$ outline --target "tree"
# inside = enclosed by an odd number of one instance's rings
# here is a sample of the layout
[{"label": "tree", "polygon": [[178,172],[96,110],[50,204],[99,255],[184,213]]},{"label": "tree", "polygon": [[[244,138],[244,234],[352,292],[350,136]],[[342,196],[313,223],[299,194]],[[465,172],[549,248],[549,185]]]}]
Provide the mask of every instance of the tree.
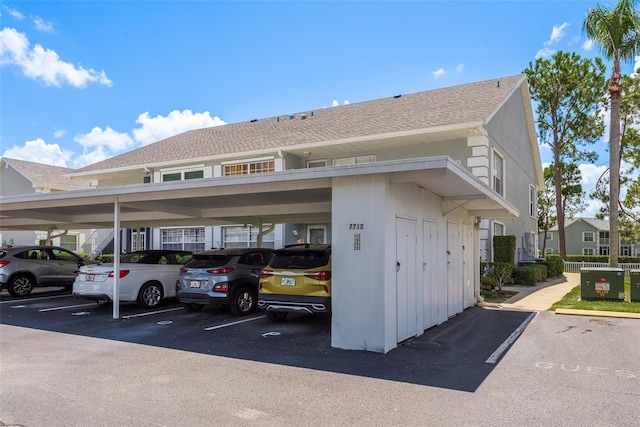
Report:
[{"label": "tree", "polygon": [[536,103],[536,122],[539,141],[550,146],[553,152],[553,180],[555,191],[555,210],[558,224],[559,252],[561,258],[566,260],[566,249],[564,229],[565,207],[562,203],[563,165],[576,163],[581,160],[595,161],[597,157],[595,152],[586,150],[587,146],[600,139],[604,131],[604,122],[599,112],[604,102],[604,95],[606,88],[604,75],[605,67],[601,59],[584,59],[574,53],[558,52],[550,59],[539,58],[524,71],[528,78],[531,97]]},{"label": "tree", "polygon": [[[624,240],[636,242],[640,241],[640,182],[638,178],[640,171],[640,132],[637,127],[640,123],[640,73],[630,76],[624,76],[624,83],[621,98],[621,162],[620,183],[621,193],[625,197],[619,201],[619,227],[621,236],[624,236]],[[609,216],[609,180],[607,176],[601,176],[591,197],[602,200],[603,205],[598,215],[599,219]]]},{"label": "tree", "polygon": [[608,90],[610,106],[609,161],[609,200],[610,246],[609,263],[611,267],[618,267],[619,239],[619,208],[621,149],[620,126],[621,122],[620,111],[620,100],[624,82],[621,70],[621,64],[622,60],[631,61],[640,53],[640,15],[634,8],[636,0],[621,0],[613,7],[599,5],[589,10],[583,24],[583,32],[596,43],[605,58],[613,61],[612,73],[608,83]]},{"label": "tree", "polygon": [[[567,164],[563,163],[560,169],[562,170],[561,195],[561,204],[565,216],[571,218],[576,214],[584,210],[585,205],[584,200],[585,193],[581,184],[582,179],[580,170],[576,164]],[[556,197],[554,181],[554,177],[555,165],[551,164],[543,170],[545,187],[539,194],[538,199],[538,218],[539,230],[543,232],[543,244],[542,253],[546,253],[546,239],[548,231],[557,223],[558,219],[556,213]]]}]

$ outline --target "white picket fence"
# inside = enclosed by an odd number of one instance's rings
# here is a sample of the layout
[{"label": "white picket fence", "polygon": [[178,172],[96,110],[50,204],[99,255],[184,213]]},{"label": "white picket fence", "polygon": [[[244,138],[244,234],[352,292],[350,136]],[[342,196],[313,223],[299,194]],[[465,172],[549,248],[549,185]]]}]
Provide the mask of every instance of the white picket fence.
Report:
[{"label": "white picket fence", "polygon": [[[609,267],[609,263],[587,262],[570,262],[564,261],[564,271],[572,273],[579,273],[582,268],[605,268]],[[619,268],[625,269],[625,275],[629,275],[629,271],[632,270],[640,269],[640,263],[620,263]]]}]

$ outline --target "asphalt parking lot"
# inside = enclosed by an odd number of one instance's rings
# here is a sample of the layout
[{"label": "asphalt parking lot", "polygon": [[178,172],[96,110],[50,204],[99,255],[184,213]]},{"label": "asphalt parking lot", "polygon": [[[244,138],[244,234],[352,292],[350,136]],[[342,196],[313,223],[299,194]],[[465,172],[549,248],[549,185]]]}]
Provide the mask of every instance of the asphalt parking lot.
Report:
[{"label": "asphalt parking lot", "polygon": [[[637,404],[640,393],[640,333],[635,320],[564,317],[552,313],[473,308],[384,354],[334,349],[330,347],[330,318],[294,316],[283,323],[270,323],[260,311],[249,317],[235,317],[226,308],[206,308],[199,312],[187,312],[175,302],[164,303],[158,310],[142,310],[133,305],[121,305],[121,319],[112,319],[112,306],[99,306],[64,293],[43,291],[19,300],[0,294],[0,425],[42,426],[89,425],[95,426],[256,425],[439,425],[597,425],[636,426],[640,411]],[[529,319],[530,323],[512,345],[508,339]]]}]

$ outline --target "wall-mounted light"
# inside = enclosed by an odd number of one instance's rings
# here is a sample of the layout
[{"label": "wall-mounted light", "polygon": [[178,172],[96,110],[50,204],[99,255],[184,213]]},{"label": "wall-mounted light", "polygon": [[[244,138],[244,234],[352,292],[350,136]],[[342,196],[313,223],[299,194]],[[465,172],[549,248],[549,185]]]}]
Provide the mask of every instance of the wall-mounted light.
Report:
[{"label": "wall-mounted light", "polygon": [[292,235],[295,237],[299,236],[298,235],[298,231],[297,229],[293,229],[292,231]]}]

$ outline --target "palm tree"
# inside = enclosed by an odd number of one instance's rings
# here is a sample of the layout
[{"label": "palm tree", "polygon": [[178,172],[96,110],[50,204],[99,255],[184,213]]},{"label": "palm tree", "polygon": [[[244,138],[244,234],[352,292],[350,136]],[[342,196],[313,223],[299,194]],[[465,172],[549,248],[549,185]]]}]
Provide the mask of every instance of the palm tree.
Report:
[{"label": "palm tree", "polygon": [[620,173],[621,156],[620,131],[620,102],[623,84],[623,77],[621,73],[621,60],[633,60],[636,55],[640,54],[640,14],[634,8],[636,0],[620,0],[614,8],[599,5],[589,10],[583,24],[583,32],[597,44],[605,58],[613,61],[612,75],[608,84],[608,89],[610,101],[610,133],[609,140],[610,162],[609,173],[610,177],[609,184],[610,197],[609,201],[610,243],[609,266],[618,267],[619,243],[618,221],[619,213]]}]

